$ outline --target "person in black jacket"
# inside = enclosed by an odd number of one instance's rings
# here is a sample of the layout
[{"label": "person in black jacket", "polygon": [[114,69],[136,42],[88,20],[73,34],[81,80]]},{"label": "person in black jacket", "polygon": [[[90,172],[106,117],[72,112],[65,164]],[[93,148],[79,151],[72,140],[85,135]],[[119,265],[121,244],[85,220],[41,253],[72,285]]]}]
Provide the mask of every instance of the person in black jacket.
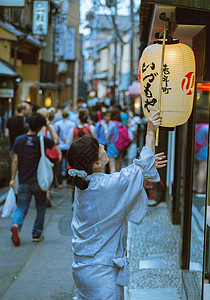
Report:
[{"label": "person in black jacket", "polygon": [[12,149],[14,142],[16,137],[23,134],[27,132],[29,128],[28,127],[28,118],[32,111],[31,105],[25,102],[22,102],[18,105],[17,110],[17,115],[10,117],[7,122],[7,127],[5,130],[5,137],[9,137],[10,139],[10,149]]}]

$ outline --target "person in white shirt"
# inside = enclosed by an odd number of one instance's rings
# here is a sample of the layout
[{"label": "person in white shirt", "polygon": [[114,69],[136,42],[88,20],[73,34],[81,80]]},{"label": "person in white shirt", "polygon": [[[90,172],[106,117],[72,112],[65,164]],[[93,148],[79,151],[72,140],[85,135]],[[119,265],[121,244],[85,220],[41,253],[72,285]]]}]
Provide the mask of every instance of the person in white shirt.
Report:
[{"label": "person in white shirt", "polygon": [[62,113],[62,115],[63,119],[56,122],[54,125],[55,130],[58,135],[60,144],[59,143],[59,147],[62,153],[62,159],[59,166],[58,177],[57,177],[60,189],[62,186],[62,176],[66,176],[67,174],[67,166],[66,157],[67,151],[69,147],[69,142],[67,141],[67,137],[70,130],[72,128],[75,126],[75,123],[71,121],[68,119],[69,115],[69,111],[66,109],[64,109]]}]

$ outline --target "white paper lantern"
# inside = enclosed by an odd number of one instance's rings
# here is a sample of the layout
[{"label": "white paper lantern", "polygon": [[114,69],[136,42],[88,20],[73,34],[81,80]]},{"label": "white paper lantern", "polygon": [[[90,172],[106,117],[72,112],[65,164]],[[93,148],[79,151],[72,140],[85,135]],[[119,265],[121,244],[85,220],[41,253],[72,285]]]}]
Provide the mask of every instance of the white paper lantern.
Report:
[{"label": "white paper lantern", "polygon": [[139,72],[139,77],[142,100],[142,104],[144,112],[146,118],[148,118],[155,112],[160,109],[162,117],[162,122],[161,126],[166,127],[174,127],[185,123],[191,115],[193,104],[195,77],[195,60],[193,51],[189,46],[179,43],[173,44],[165,44],[165,50],[163,68],[162,85],[160,79],[161,71],[162,44],[154,44],[146,47],[140,59]]}]

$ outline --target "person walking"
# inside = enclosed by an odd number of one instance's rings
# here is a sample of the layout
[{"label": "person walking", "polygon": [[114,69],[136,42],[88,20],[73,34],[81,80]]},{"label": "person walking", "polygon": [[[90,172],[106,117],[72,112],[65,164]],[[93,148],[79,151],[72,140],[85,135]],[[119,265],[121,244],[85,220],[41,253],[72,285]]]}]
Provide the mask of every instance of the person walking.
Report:
[{"label": "person walking", "polygon": [[72,265],[73,275],[77,290],[77,300],[88,299],[118,300],[123,299],[124,288],[129,282],[129,274],[128,259],[126,255],[127,221],[140,224],[146,213],[148,200],[147,195],[143,187],[143,180],[149,180],[157,183],[160,179],[156,168],[164,167],[166,163],[164,154],[158,154],[155,158],[155,132],[161,123],[160,110],[149,118],[147,132],[146,145],[142,150],[139,159],[135,159],[134,163],[118,172],[111,174],[103,174],[103,167],[108,163],[109,159],[103,145],[99,145],[98,141],[94,137],[86,136],[72,142],[67,155],[69,164],[73,169],[69,170],[69,175],[73,178],[75,186],[75,198],[72,224],[71,224],[73,236],[72,241],[72,247],[74,255],[74,260]]},{"label": "person walking", "polygon": [[8,119],[7,126],[5,129],[5,135],[6,139],[8,136],[10,140],[10,149],[12,149],[14,142],[16,137],[25,133],[28,131],[28,118],[32,111],[30,104],[29,104],[25,102],[21,102],[17,107],[17,115],[13,116],[12,117]]},{"label": "person walking", "polygon": [[68,109],[64,109],[62,112],[62,118],[64,119],[57,121],[58,122],[54,123],[54,127],[59,138],[59,143],[60,141],[59,147],[62,153],[62,159],[60,163],[59,164],[58,171],[58,175],[57,177],[59,185],[59,188],[62,188],[62,177],[67,175],[67,167],[66,154],[69,147],[69,142],[67,141],[67,137],[69,132],[71,128],[74,128],[75,124],[74,122],[68,119],[69,115],[69,113]]},{"label": "person walking", "polygon": [[41,155],[40,144],[40,140],[37,134],[43,126],[47,126],[47,128],[51,134],[52,139],[44,137],[45,148],[51,149],[55,144],[55,146],[59,144],[59,139],[52,126],[47,123],[45,117],[38,113],[33,113],[29,118],[29,129],[28,133],[17,137],[15,140],[13,147],[13,157],[11,173],[11,179],[9,185],[14,188],[16,171],[18,170],[19,183],[18,190],[18,207],[13,217],[11,230],[12,234],[11,238],[14,245],[19,246],[21,242],[19,235],[21,229],[31,201],[32,195],[35,195],[36,207],[37,213],[32,232],[32,240],[37,243],[43,239],[42,234],[46,208],[46,192],[42,191],[39,186],[37,180],[37,169]]},{"label": "person walking", "polygon": [[[51,196],[51,191],[53,184],[56,189],[59,186],[57,177],[58,171],[59,162],[61,162],[62,157],[62,153],[59,147],[60,146],[55,146],[51,149],[47,149],[46,151],[46,155],[48,158],[53,164],[53,181],[48,191],[47,192],[47,207],[52,207]],[[49,122],[49,126],[50,125],[54,128],[53,124],[54,116],[54,110],[53,108],[49,108],[47,114],[46,113],[46,118]],[[51,135],[48,129],[45,126],[45,136],[48,136],[46,137],[51,138]]]},{"label": "person walking", "polygon": [[[27,132],[29,128],[28,125],[28,118],[31,113],[32,113],[32,109],[31,105],[25,102],[22,102],[18,104],[17,109],[17,114],[8,119],[7,126],[7,128],[5,128],[5,137],[10,139],[10,157],[12,160],[12,148],[15,140],[17,136],[19,136]],[[15,179],[15,183],[14,190],[16,198],[16,202],[18,202],[18,195],[17,197],[18,191],[18,172]]]},{"label": "person walking", "polygon": [[107,139],[108,129],[108,125],[111,118],[111,111],[104,111],[106,112],[102,113],[103,117],[103,119],[99,122],[96,123],[95,128],[95,136],[100,144],[104,145],[105,146],[105,150],[107,150],[107,146],[109,142],[108,137]]},{"label": "person walking", "polygon": [[[103,113],[102,112],[103,119],[99,122],[96,123],[95,128],[95,136],[99,143],[99,144],[104,145],[105,149],[105,151],[107,151],[107,147],[109,143],[109,140],[107,136],[108,132],[108,125],[110,121],[111,117],[111,111],[108,111],[108,110]],[[105,167],[105,171],[108,175],[110,173],[109,166],[109,164],[108,163]]]},{"label": "person walking", "polygon": [[70,130],[67,137],[67,143],[70,145],[72,141],[77,139],[84,135],[90,135],[94,136],[95,134],[95,126],[89,123],[88,120],[89,115],[87,110],[83,109],[80,109],[79,112],[79,117],[80,123],[72,128]]},{"label": "person walking", "polygon": [[109,139],[109,143],[107,147],[107,154],[109,158],[109,163],[110,173],[118,172],[121,170],[122,162],[123,159],[126,154],[126,148],[121,151],[118,150],[116,146],[116,142],[118,141],[120,131],[119,128],[124,126],[121,119],[121,114],[119,109],[113,109],[111,112],[111,120],[108,125],[108,129],[107,136]]}]

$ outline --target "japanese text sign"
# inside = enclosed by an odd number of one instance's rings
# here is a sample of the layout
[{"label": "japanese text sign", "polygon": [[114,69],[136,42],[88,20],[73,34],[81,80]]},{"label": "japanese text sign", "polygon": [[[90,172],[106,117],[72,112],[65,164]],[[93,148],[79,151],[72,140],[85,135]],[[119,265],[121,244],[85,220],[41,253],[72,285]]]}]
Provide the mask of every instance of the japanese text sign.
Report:
[{"label": "japanese text sign", "polygon": [[34,1],[33,6],[33,34],[41,35],[45,35],[47,34],[48,26],[48,1]]}]

